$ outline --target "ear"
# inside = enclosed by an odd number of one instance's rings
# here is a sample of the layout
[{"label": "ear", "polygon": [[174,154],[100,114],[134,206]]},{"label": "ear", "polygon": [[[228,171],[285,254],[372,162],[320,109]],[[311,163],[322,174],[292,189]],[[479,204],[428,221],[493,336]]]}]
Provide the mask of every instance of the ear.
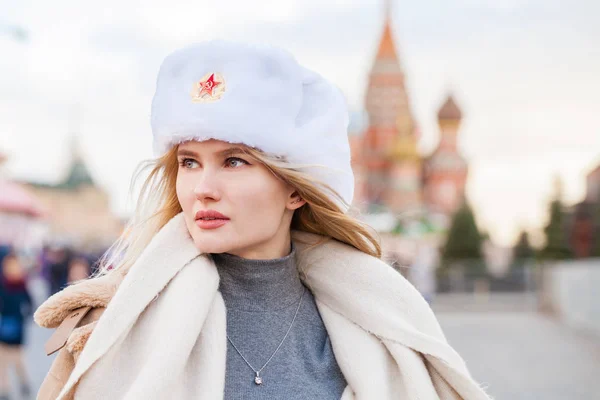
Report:
[{"label": "ear", "polygon": [[295,210],[306,204],[306,201],[303,199],[301,197],[297,192],[298,191],[294,191],[289,197],[286,206],[287,209],[291,210]]}]

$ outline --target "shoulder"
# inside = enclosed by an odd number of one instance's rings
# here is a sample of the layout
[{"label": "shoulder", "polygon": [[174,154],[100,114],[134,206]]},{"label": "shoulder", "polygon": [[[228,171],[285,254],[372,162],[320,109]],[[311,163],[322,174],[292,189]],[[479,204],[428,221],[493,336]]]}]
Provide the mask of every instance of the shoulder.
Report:
[{"label": "shoulder", "polygon": [[58,351],[66,345],[71,350],[76,350],[82,346],[82,339],[87,339],[104,310],[116,292],[119,285],[123,278],[121,274],[115,271],[99,278],[89,279],[67,287],[49,298],[34,312],[34,320],[39,327],[52,328],[57,328],[46,344],[45,348],[48,355]]}]

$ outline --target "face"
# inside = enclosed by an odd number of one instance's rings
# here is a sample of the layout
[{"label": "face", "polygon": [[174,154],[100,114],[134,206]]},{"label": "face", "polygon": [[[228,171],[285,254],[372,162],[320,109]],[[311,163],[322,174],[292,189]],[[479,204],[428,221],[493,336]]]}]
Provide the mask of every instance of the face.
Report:
[{"label": "face", "polygon": [[228,253],[251,259],[270,259],[286,256],[290,250],[290,225],[294,210],[306,203],[298,197],[294,189],[278,178],[261,163],[257,160],[239,150],[243,146],[215,140],[200,142],[191,141],[179,145],[177,152],[178,166],[176,189],[179,202],[182,208],[187,227],[197,248],[204,253]]},{"label": "face", "polygon": [[22,267],[19,261],[15,256],[9,256],[4,259],[2,271],[7,280],[21,280],[24,276],[24,272]]}]

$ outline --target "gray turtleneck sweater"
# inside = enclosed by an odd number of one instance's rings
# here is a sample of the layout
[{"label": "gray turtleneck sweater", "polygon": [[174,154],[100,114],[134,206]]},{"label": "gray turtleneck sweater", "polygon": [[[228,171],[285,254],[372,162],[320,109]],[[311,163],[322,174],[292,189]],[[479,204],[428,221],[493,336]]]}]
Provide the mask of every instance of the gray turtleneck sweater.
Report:
[{"label": "gray turtleneck sweater", "polygon": [[227,310],[227,332],[230,339],[256,371],[260,369],[271,356],[284,337],[292,321],[300,300],[302,296],[297,316],[287,337],[280,348],[260,374],[263,380],[262,386],[254,383],[255,374],[229,342],[227,353],[225,395],[225,400],[242,399],[246,400],[259,399],[303,399],[339,400],[346,384],[334,356],[327,332],[317,309],[313,295],[301,282],[295,260],[295,250],[292,245],[292,252],[286,257],[269,260],[251,260],[225,253],[211,254],[220,274],[220,288]]}]

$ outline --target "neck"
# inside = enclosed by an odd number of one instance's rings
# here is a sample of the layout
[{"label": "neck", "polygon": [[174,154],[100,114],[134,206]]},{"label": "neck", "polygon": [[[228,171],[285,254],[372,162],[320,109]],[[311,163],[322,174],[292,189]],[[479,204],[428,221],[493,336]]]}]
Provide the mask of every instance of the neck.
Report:
[{"label": "neck", "polygon": [[290,253],[284,257],[272,259],[248,259],[227,253],[211,254],[220,275],[220,284],[219,288],[228,309],[232,310],[257,311],[271,311],[287,307],[296,301],[304,289],[296,266],[295,249],[292,244]]},{"label": "neck", "polygon": [[246,259],[261,260],[275,259],[284,257],[291,252],[291,237],[289,229],[289,223],[285,223],[281,226],[286,226],[286,234],[279,232],[270,239],[257,245],[255,244],[249,248],[242,248],[231,251],[225,254],[234,255],[238,257]]}]

